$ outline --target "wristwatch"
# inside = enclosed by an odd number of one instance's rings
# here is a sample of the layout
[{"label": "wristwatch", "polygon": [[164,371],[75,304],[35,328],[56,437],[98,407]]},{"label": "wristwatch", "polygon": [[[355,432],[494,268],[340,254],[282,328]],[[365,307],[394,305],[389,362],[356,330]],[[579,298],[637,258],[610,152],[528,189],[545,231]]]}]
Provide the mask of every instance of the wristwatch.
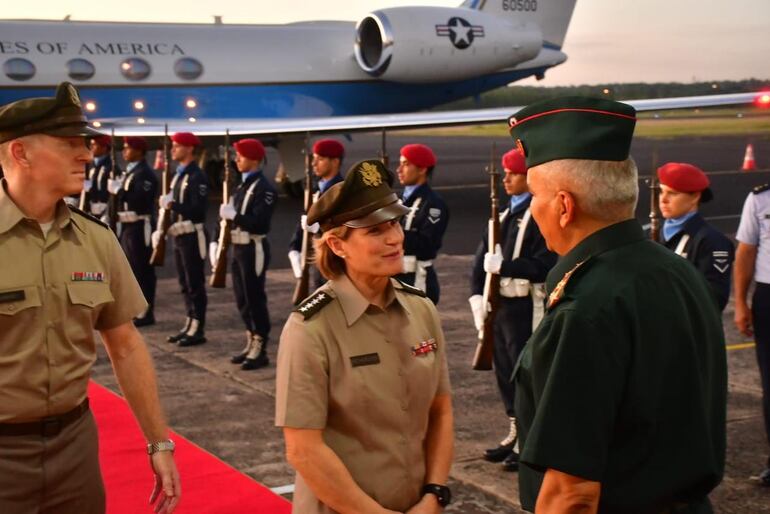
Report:
[{"label": "wristwatch", "polygon": [[152,455],[158,452],[165,451],[169,451],[173,453],[175,449],[175,443],[170,439],[166,440],[147,444],[147,451],[148,455]]},{"label": "wristwatch", "polygon": [[422,494],[432,494],[436,496],[439,504],[443,507],[448,506],[451,502],[451,492],[448,486],[429,483],[424,485],[422,489]]}]

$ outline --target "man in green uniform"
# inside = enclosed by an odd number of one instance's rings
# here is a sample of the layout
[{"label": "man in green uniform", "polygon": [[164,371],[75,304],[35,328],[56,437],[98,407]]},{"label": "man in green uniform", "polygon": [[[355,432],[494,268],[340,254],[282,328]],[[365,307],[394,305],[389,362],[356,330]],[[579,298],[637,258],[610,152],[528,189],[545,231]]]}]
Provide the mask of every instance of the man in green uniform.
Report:
[{"label": "man in green uniform", "polygon": [[633,215],[638,196],[637,169],[628,153],[636,120],[633,107],[612,101],[582,98],[561,98],[528,106],[510,119],[511,136],[525,153],[529,168],[528,183],[533,196],[531,210],[549,248],[562,257],[547,277],[547,313],[523,351],[516,370],[516,405],[521,440],[520,499],[525,510],[552,513],[711,513],[707,495],[722,479],[725,455],[726,359],[720,313],[703,276],[689,263],[647,239]]},{"label": "man in green uniform", "polygon": [[110,357],[118,382],[148,442],[149,463],[156,477],[151,499],[157,513],[173,512],[180,495],[179,478],[158,397],[154,369],[144,341],[131,321],[148,306],[113,232],[95,218],[65,204],[63,198],[83,189],[84,165],[91,158],[83,137],[93,131],[87,127],[76,89],[70,83],[62,83],[54,98],[25,99],[0,107],[0,161],[6,173],[0,184],[0,323],[0,512],[7,514],[102,514],[105,509],[105,496],[99,469],[97,433],[86,395],[91,368],[96,358],[95,329],[99,332]]}]

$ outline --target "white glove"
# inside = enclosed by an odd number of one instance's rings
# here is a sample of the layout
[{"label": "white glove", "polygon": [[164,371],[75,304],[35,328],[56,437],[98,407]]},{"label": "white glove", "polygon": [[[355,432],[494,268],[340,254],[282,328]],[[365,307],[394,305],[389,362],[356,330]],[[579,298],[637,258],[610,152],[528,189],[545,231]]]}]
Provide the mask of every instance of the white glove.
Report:
[{"label": "white glove", "polygon": [[121,189],[123,184],[121,179],[108,179],[107,186],[108,192],[116,196]]},{"label": "white glove", "polygon": [[83,191],[88,192],[91,190],[92,186],[93,185],[91,180],[85,178],[83,186]]},{"label": "white glove", "polygon": [[317,234],[320,228],[320,226],[317,221],[311,225],[307,226],[307,215],[303,214],[300,221],[301,227],[303,231],[307,230],[309,232],[313,234]]},{"label": "white glove", "polygon": [[169,194],[162,195],[160,196],[159,201],[159,206],[164,209],[168,209],[171,204],[173,201],[173,193],[167,193]]},{"label": "white glove", "polygon": [[233,205],[229,203],[220,205],[219,214],[220,218],[227,220],[232,220],[236,217],[237,212]]},{"label": "white glove", "polygon": [[209,244],[209,257],[212,269],[216,267],[217,262],[217,258],[218,242],[216,241],[211,241]]},{"label": "white glove", "polygon": [[484,259],[484,271],[488,273],[499,274],[503,260],[501,246],[498,244],[495,245],[494,253],[486,252]]},{"label": "white glove", "polygon": [[156,230],[152,232],[151,237],[152,247],[156,249],[161,239],[161,232]]},{"label": "white glove", "polygon": [[301,255],[299,251],[291,250],[288,254],[289,261],[290,261],[293,273],[296,279],[301,279],[302,275]]},{"label": "white glove", "polygon": [[476,295],[472,296],[468,299],[471,309],[473,315],[474,325],[479,332],[483,327],[486,317],[488,309],[485,309],[483,305],[483,299],[482,295]]}]

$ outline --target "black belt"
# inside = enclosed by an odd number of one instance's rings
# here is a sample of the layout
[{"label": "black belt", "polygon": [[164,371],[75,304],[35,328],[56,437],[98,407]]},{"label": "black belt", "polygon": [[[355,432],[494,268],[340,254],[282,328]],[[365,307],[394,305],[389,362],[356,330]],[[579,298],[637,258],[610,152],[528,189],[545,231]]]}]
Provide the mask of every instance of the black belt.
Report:
[{"label": "black belt", "polygon": [[56,416],[47,417],[38,421],[21,423],[0,423],[0,436],[14,436],[37,435],[44,437],[53,437],[59,434],[62,429],[80,419],[89,409],[89,401],[87,397],[81,404],[66,413]]}]

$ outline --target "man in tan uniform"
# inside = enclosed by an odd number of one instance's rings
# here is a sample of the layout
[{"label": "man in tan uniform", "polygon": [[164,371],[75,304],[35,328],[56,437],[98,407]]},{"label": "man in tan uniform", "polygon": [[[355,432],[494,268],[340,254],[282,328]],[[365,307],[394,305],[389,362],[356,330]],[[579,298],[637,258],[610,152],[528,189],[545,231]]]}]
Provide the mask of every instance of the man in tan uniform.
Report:
[{"label": "man in tan uniform", "polygon": [[76,89],[69,83],[59,85],[55,97],[22,100],[0,107],[0,162],[6,174],[0,183],[0,323],[0,512],[7,514],[101,514],[106,507],[98,460],[97,433],[86,395],[90,371],[96,357],[94,330],[100,331],[119,383],[146,437],[155,484],[150,500],[159,512],[173,512],[180,496],[180,483],[157,394],[154,370],[145,343],[131,322],[147,305],[113,232],[92,217],[66,205],[62,198],[83,188],[84,165],[91,159],[83,137],[94,132],[87,127]]}]

